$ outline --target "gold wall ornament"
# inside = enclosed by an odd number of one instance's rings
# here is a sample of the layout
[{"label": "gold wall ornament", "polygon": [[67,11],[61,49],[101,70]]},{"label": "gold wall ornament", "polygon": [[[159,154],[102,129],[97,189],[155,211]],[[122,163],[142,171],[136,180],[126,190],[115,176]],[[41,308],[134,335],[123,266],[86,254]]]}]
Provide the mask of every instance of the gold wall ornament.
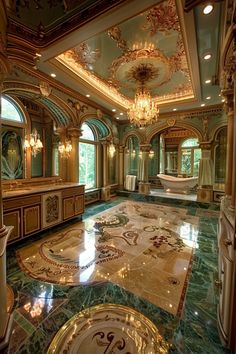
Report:
[{"label": "gold wall ornament", "polygon": [[103,112],[99,109],[97,109],[96,112],[97,118],[100,118],[100,120],[103,116]]},{"label": "gold wall ornament", "polygon": [[167,120],[167,125],[170,126],[174,126],[176,122],[176,119],[170,118],[168,119]]},{"label": "gold wall ornament", "polygon": [[52,87],[49,85],[50,84],[44,81],[41,81],[39,84],[40,91],[42,95],[42,96],[47,97],[51,94],[52,90]]}]

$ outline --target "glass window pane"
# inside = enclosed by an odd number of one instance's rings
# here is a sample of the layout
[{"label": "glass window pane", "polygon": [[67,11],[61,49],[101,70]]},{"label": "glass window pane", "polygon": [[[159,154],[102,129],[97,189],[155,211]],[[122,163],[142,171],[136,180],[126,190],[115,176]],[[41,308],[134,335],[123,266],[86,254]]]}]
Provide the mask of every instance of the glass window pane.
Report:
[{"label": "glass window pane", "polygon": [[201,149],[194,149],[194,161],[193,172],[193,176],[198,176],[199,170],[199,165],[201,157]]},{"label": "glass window pane", "polygon": [[200,145],[198,143],[198,139],[194,138],[191,138],[186,140],[182,143],[182,147],[192,147]]},{"label": "glass window pane", "polygon": [[191,149],[182,149],[181,154],[181,171],[182,173],[191,174]]},{"label": "glass window pane", "polygon": [[82,136],[80,137],[81,139],[94,141],[95,140],[93,131],[92,130],[86,123],[83,123],[81,127],[82,132]]},{"label": "glass window pane", "polygon": [[85,189],[95,188],[96,186],[96,146],[92,144],[84,143],[80,142],[79,145],[79,182],[83,184],[85,184]]},{"label": "glass window pane", "polygon": [[17,108],[15,107],[13,103],[3,97],[1,97],[1,118],[4,119],[21,122],[23,122],[23,119]]}]

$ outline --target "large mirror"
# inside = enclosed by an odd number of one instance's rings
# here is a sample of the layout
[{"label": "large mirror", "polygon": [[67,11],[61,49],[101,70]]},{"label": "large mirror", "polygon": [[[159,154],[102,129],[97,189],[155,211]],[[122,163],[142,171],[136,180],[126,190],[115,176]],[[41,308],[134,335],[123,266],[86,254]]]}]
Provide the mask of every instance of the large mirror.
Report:
[{"label": "large mirror", "polygon": [[[29,178],[59,176],[59,158],[58,149],[59,137],[55,133],[54,124],[49,112],[39,105],[24,98],[18,99],[13,99],[6,95],[1,97],[1,116],[2,130],[1,134],[2,144],[2,180]],[[35,143],[39,139],[43,147],[37,150],[34,145],[33,132],[37,132],[37,140],[35,137]],[[28,139],[28,145],[24,144]]]}]

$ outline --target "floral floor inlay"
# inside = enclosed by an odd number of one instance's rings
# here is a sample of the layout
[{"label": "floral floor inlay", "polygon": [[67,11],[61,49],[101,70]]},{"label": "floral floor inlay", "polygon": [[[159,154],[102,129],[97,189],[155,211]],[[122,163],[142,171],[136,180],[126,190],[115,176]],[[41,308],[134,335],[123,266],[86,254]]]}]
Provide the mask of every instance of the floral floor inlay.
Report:
[{"label": "floral floor inlay", "polygon": [[82,222],[63,231],[35,242],[31,245],[20,249],[17,253],[17,258],[22,269],[32,277],[50,283],[70,285],[85,284],[109,281],[143,298],[173,314],[180,314],[186,287],[186,280],[190,268],[193,249],[197,238],[199,218],[195,216],[187,215],[187,210],[183,209],[140,202],[126,201]]},{"label": "floral floor inlay", "polygon": [[70,319],[58,332],[54,338],[48,350],[47,354],[58,354],[62,353],[69,354],[75,353],[92,354],[111,354],[115,353],[126,354],[163,354],[168,353],[168,345],[158,331],[155,325],[147,318],[140,313],[128,307],[115,304],[101,304],[82,311]]}]

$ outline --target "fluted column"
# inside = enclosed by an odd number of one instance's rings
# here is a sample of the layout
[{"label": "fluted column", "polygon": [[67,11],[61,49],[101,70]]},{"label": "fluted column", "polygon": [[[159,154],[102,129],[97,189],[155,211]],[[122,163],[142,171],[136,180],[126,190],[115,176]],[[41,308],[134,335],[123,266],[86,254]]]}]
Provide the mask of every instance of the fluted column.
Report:
[{"label": "fluted column", "polygon": [[72,146],[72,150],[68,159],[68,169],[69,175],[68,173],[68,178],[70,182],[79,182],[79,138],[81,135],[81,130],[78,128],[72,127],[74,128],[68,128],[68,135],[70,139]]},{"label": "fluted column", "polygon": [[[233,158],[234,164],[233,162],[232,181],[232,192],[231,207],[235,209],[236,207],[236,161],[236,125],[235,121],[236,117],[236,73],[234,72],[233,76],[232,74],[233,84],[233,94],[234,100],[233,98],[232,115],[233,115],[232,119],[234,123],[233,129],[234,133],[233,142],[234,140],[233,151]],[[235,41],[236,43],[236,39],[235,37]],[[235,49],[236,51],[236,47],[235,45]]]},{"label": "fluted column", "polygon": [[123,146],[119,146],[118,149],[118,188],[119,190],[123,190],[124,186],[124,151],[125,147]]},{"label": "fluted column", "polygon": [[140,145],[140,150],[139,169],[139,174],[140,178],[139,187],[139,193],[145,194],[149,194],[150,192],[150,185],[148,177],[148,168],[149,154],[151,146],[150,144],[146,144],[144,145]]},{"label": "fluted column", "polygon": [[103,141],[102,144],[102,150],[103,162],[102,166],[103,172],[103,176],[102,189],[101,198],[104,202],[105,201],[110,199],[110,187],[108,181],[108,146],[109,142],[107,141]]}]

